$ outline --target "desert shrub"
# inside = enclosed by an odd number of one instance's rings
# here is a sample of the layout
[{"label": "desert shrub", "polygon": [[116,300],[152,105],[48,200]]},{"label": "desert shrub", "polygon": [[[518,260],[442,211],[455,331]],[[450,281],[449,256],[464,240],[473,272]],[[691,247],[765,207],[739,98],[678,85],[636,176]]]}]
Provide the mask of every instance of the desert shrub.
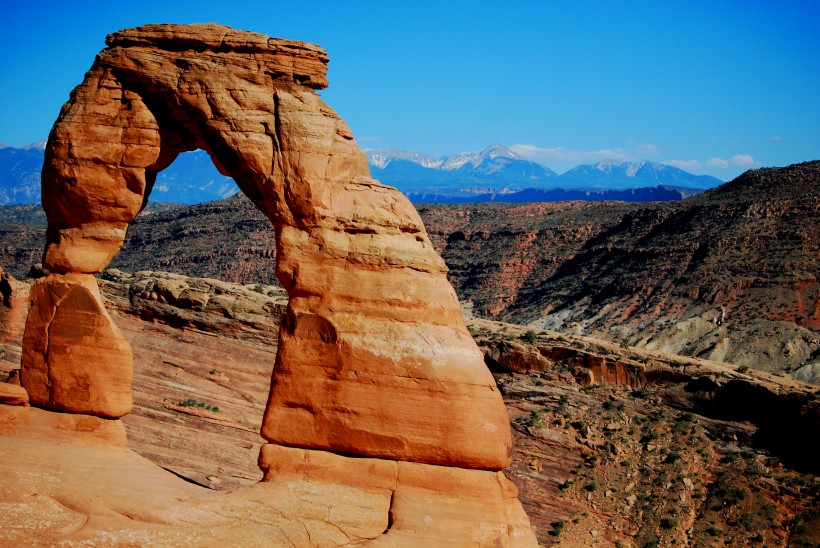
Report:
[{"label": "desert shrub", "polygon": [[605,400],[602,404],[603,409],[610,411],[623,411],[625,407],[622,402],[615,402],[611,400]]},{"label": "desert shrub", "polygon": [[629,394],[634,398],[638,398],[643,399],[647,397],[649,393],[648,389],[645,387],[641,387],[639,388],[634,390]]},{"label": "desert shrub", "polygon": [[673,529],[677,524],[678,523],[676,519],[671,517],[668,517],[661,519],[660,524],[661,527],[668,530]]},{"label": "desert shrub", "polygon": [[537,336],[536,332],[532,330],[528,330],[528,331],[520,336],[520,339],[530,344],[534,344],[537,340]]},{"label": "desert shrub", "polygon": [[214,406],[207,404],[204,402],[200,402],[194,399],[189,399],[182,401],[178,402],[177,405],[183,407],[202,409],[216,413],[220,412],[220,408],[218,406]]},{"label": "desert shrub", "polygon": [[681,455],[677,452],[671,452],[666,456],[665,461],[666,463],[671,464],[675,462],[681,458]]}]

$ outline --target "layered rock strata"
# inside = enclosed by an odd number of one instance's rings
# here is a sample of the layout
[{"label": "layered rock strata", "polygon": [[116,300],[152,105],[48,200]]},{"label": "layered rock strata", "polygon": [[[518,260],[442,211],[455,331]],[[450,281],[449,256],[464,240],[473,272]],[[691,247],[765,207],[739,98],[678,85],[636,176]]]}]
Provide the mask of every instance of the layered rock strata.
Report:
[{"label": "layered rock strata", "polygon": [[[379,459],[480,470],[466,477],[496,478],[498,490],[491,498],[502,538],[527,519],[514,512],[515,496],[495,474],[511,462],[509,422],[498,390],[465,326],[445,265],[432,246],[419,216],[403,194],[370,178],[366,160],[345,124],[314,92],[326,85],[326,54],[320,47],[209,25],[149,25],[112,34],[82,84],[75,89],[50,133],[43,172],[43,204],[49,223],[43,264],[52,274],[35,284],[24,340],[21,381],[36,406],[101,417],[118,418],[130,412],[131,350],[102,306],[95,279],[121,247],[128,226],[145,205],[157,174],[185,150],[205,149],[223,174],[230,175],[276,228],[276,274],[288,297],[261,435],[275,447],[297,447]],[[462,473],[445,467],[442,478]]]}]

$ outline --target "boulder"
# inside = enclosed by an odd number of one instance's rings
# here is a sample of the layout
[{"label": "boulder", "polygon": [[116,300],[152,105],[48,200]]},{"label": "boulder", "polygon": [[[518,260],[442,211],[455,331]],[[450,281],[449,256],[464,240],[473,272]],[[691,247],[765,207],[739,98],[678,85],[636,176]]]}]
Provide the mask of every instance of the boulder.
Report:
[{"label": "boulder", "polygon": [[133,356],[130,346],[106,311],[95,278],[86,274],[52,274],[37,281],[31,289],[31,307],[26,322],[21,363],[21,384],[27,390],[33,405],[63,411],[114,418],[130,413],[132,403],[131,390]]},{"label": "boulder", "polygon": [[29,406],[29,396],[25,389],[17,384],[11,383],[0,383],[0,404],[4,405],[19,406]]}]

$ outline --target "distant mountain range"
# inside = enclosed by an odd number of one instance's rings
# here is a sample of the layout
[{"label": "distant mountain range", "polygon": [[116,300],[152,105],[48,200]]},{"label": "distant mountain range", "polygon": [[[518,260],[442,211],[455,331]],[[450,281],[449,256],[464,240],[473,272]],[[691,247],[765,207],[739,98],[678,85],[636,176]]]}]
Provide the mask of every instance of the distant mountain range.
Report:
[{"label": "distant mountain range", "polygon": [[[714,187],[724,182],[711,176],[697,176],[671,166],[650,162],[629,163],[609,160],[587,165],[581,165],[561,175],[537,163],[530,161],[501,144],[494,144],[478,152],[453,155],[438,158],[416,152],[389,150],[374,150],[366,152],[373,177],[404,192],[414,201],[422,199],[445,202],[474,201],[526,201],[540,193],[527,192],[523,195],[511,195],[529,189],[547,190],[562,189],[566,191],[582,189],[595,192],[584,194],[595,199],[622,199],[614,197],[601,198],[601,191],[621,191],[660,186],[701,191]],[[683,192],[676,199],[692,194]],[[576,193],[575,199],[586,199]]]},{"label": "distant mountain range", "polygon": [[[151,202],[171,202],[191,204],[220,200],[236,194],[239,190],[232,178],[221,175],[216,169],[207,153],[201,149],[193,152],[180,154],[171,166],[158,174],[151,196]],[[8,147],[0,148],[0,205],[10,205],[40,202],[40,178],[44,157],[45,140],[20,148]]]},{"label": "distant mountain range", "polygon": [[[528,160],[502,145],[494,144],[478,152],[456,154],[438,158],[416,152],[392,150],[366,151],[372,176],[386,184],[397,187],[414,202],[474,202],[493,201],[516,202],[582,200],[591,201],[610,200],[643,201],[678,200],[723,183],[719,179],[708,176],[697,176],[671,166],[649,162],[635,163],[608,161],[579,166],[561,175],[537,163]],[[199,150],[180,155],[170,167],[159,173],[151,197],[152,202],[198,203],[223,199],[238,192],[238,188],[232,179],[219,174],[205,151]],[[44,140],[21,148],[0,147],[0,205],[35,203],[40,201],[40,178],[45,144]]]},{"label": "distant mountain range", "polygon": [[645,202],[672,201],[681,200],[701,193],[704,190],[662,185],[636,188],[618,189],[591,189],[577,188],[573,189],[555,188],[530,188],[518,191],[487,192],[479,194],[464,194],[454,195],[445,193],[427,192],[404,192],[414,204],[457,204],[491,202],[518,203],[549,202],[580,201],[593,202],[606,201]]},{"label": "distant mountain range", "polygon": [[463,196],[515,191],[530,188],[545,188],[549,181],[557,180],[558,175],[550,169],[525,159],[506,147],[497,144],[490,146],[479,152],[453,155],[437,158],[415,152],[388,150],[366,152],[373,177],[406,193],[421,193],[448,196]]}]

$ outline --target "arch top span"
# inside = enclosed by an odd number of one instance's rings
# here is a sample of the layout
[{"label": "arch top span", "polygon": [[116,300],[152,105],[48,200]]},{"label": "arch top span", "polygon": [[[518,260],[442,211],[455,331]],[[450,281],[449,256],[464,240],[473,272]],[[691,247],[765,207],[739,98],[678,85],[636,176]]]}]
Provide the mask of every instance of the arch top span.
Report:
[{"label": "arch top span", "polygon": [[315,89],[327,88],[328,82],[326,77],[328,58],[326,51],[318,45],[285,39],[271,38],[261,34],[239,30],[212,23],[208,24],[180,25],[166,24],[146,25],[109,34],[106,38],[108,48],[144,48],[181,53],[188,51],[200,54],[247,56],[259,65],[260,72],[268,73],[280,81],[294,83]]},{"label": "arch top span", "polygon": [[[458,300],[415,209],[401,193],[370,178],[366,159],[344,121],[314,93],[326,85],[327,54],[320,47],[212,25],[151,25],[110,34],[104,49],[62,110],[49,137],[43,174],[43,204],[49,223],[44,264],[53,273],[38,283],[26,331],[22,378],[36,405],[115,418],[130,410],[130,357],[125,340],[108,317],[93,279],[120,250],[127,227],[147,201],[156,176],[182,151],[205,148],[221,171],[230,176],[276,226],[277,276],[289,296],[261,435],[274,444],[400,460],[495,470],[506,467],[511,455],[509,423],[500,394],[464,324]],[[60,351],[70,346],[83,347],[82,360],[65,358],[76,353]]]}]

